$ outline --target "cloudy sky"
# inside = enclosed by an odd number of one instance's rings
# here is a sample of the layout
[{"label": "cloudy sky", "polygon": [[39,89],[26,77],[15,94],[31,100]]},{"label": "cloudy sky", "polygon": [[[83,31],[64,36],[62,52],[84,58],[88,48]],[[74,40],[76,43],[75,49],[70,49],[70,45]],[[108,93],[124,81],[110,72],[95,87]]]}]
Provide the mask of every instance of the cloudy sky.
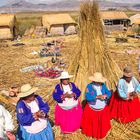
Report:
[{"label": "cloudy sky", "polygon": [[[47,3],[45,4],[50,3],[54,3],[59,1],[63,1],[61,0],[25,0],[25,1],[37,4],[38,3]],[[111,1],[116,2],[129,3],[140,3],[140,0],[103,0],[106,1]],[[0,6],[13,2],[17,1],[21,1],[19,0],[0,0]]]}]

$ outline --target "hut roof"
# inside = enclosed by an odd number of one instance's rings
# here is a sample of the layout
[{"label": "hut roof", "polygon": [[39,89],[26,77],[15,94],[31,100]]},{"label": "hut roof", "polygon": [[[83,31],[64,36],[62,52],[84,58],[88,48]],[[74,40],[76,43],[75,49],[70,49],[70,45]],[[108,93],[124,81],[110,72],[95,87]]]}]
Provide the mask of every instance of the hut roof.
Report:
[{"label": "hut roof", "polygon": [[104,20],[108,19],[109,20],[122,19],[128,19],[129,20],[128,16],[123,12],[113,11],[104,11],[106,12],[101,12],[101,18]]},{"label": "hut roof", "polygon": [[12,28],[15,24],[15,15],[13,14],[0,14],[0,27],[6,27],[4,26]]},{"label": "hut roof", "polygon": [[45,14],[47,15],[43,15],[42,20],[43,27],[44,26],[48,26],[46,27],[50,28],[50,26],[54,25],[69,24],[75,24],[75,22],[69,14]]},{"label": "hut roof", "polygon": [[140,24],[140,14],[135,14],[137,15],[134,15],[129,18],[131,22],[131,24]]}]

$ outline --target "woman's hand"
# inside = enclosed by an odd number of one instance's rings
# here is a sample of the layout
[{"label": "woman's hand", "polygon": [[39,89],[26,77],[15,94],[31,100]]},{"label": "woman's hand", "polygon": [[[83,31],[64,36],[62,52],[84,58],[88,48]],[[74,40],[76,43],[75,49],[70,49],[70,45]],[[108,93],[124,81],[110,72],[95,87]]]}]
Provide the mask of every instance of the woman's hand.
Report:
[{"label": "woman's hand", "polygon": [[74,97],[75,99],[75,94],[74,93],[68,94],[70,93],[66,93],[64,94],[65,98],[73,98]]},{"label": "woman's hand", "polygon": [[33,112],[33,117],[36,121],[37,120],[39,119],[38,114],[38,112],[34,113]]},{"label": "woman's hand", "polygon": [[70,98],[71,96],[67,91],[64,95],[64,98]]},{"label": "woman's hand", "polygon": [[138,93],[134,91],[135,92],[131,92],[133,93],[133,97],[137,97]]},{"label": "woman's hand", "polygon": [[69,94],[67,91],[64,95],[63,93],[63,98],[68,98]]},{"label": "woman's hand", "polygon": [[15,135],[10,131],[6,131],[6,134],[9,139],[10,140],[16,140]]},{"label": "woman's hand", "polygon": [[45,118],[46,117],[46,113],[45,115],[44,111],[40,110],[39,112],[38,110],[38,117],[41,118]]},{"label": "woman's hand", "polygon": [[106,100],[104,99],[107,98],[103,95],[99,95],[95,97],[97,98],[96,99]]},{"label": "woman's hand", "polygon": [[134,92],[131,92],[127,94],[128,98],[129,99],[133,100],[133,98],[137,97],[137,92],[133,91]]}]

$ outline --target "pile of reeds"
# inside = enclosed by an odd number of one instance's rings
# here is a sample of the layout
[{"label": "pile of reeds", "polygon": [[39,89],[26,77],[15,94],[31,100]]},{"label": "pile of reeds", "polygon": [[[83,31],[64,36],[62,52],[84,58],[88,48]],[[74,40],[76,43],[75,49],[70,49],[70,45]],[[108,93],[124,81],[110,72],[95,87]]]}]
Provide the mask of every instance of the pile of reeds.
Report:
[{"label": "pile of reeds", "polygon": [[[120,77],[122,73],[120,69],[114,60],[113,60],[109,50],[108,45],[105,38],[104,31],[101,18],[100,17],[99,10],[97,2],[93,1],[93,2],[88,1],[81,4],[80,13],[80,21],[79,25],[80,25],[79,45],[75,56],[74,59],[69,68],[69,71],[75,75],[74,80],[78,86],[82,91],[84,93],[87,83],[89,82],[88,77],[97,71],[102,73],[104,77],[108,79],[107,85],[111,88],[109,89],[115,89],[116,83]],[[112,120],[112,127],[105,139],[108,140],[128,140],[133,139],[137,140],[140,139],[139,131],[140,129],[139,124],[139,120],[136,122],[132,122],[124,125],[124,124],[119,123],[114,120]]]},{"label": "pile of reeds", "polygon": [[100,17],[99,9],[98,4],[96,1],[90,2],[92,1],[86,1],[81,4],[80,11],[79,24],[80,26],[79,43],[78,49],[75,56],[73,61],[69,68],[69,71],[75,74],[74,80],[83,93],[85,90],[85,88],[89,81],[88,78],[91,74],[92,76],[94,72],[101,72],[105,78],[109,79],[107,83],[110,88],[111,89],[115,89],[116,83],[121,75],[121,70],[112,58],[110,53],[109,50],[108,45],[105,39],[104,31],[102,21]]}]

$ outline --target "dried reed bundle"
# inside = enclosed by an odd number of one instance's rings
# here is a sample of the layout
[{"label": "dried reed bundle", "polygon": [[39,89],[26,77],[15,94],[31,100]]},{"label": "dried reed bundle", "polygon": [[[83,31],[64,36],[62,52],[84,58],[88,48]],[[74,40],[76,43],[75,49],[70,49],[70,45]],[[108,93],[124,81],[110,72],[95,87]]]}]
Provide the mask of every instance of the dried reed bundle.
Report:
[{"label": "dried reed bundle", "polygon": [[[69,68],[69,71],[75,74],[74,80],[80,89],[84,92],[86,86],[89,81],[88,78],[91,74],[92,76],[94,72],[101,72],[108,80],[107,84],[108,84],[111,89],[115,89],[115,85],[121,74],[121,70],[120,69],[112,58],[110,54],[108,46],[106,42],[102,22],[99,11],[98,4],[96,1],[90,2],[92,1],[86,1],[81,4],[80,11],[80,24],[79,22],[80,28],[79,48],[77,52],[75,57],[72,63]],[[82,99],[83,101],[84,95],[84,94],[83,94]]]}]

